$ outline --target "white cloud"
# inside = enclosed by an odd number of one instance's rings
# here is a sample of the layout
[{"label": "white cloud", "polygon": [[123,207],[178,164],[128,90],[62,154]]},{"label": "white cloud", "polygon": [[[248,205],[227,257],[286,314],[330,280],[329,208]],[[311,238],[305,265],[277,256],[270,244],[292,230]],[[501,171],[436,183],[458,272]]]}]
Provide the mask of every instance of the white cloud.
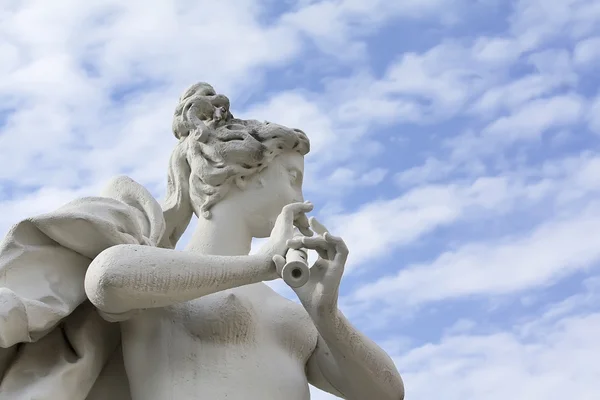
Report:
[{"label": "white cloud", "polygon": [[365,172],[359,173],[355,170],[345,167],[340,167],[333,171],[331,175],[327,178],[327,182],[331,184],[336,188],[345,187],[351,187],[355,188],[367,186],[375,186],[382,182],[387,174],[387,170],[380,168],[375,168]]},{"label": "white cloud", "polygon": [[600,20],[600,7],[595,0],[557,0],[550,2],[543,0],[518,0],[511,19],[510,31],[517,37],[522,49],[527,50],[541,46],[553,39],[564,38],[576,39],[584,37],[595,31]]},{"label": "white cloud", "polygon": [[[447,400],[479,399],[502,400],[508,398],[517,400],[544,399],[556,400],[569,398],[587,400],[596,399],[597,395],[595,388],[600,370],[595,356],[600,350],[596,332],[600,327],[600,314],[594,311],[600,299],[599,278],[590,278],[585,283],[585,291],[544,307],[540,313],[522,316],[507,328],[501,328],[493,322],[476,322],[466,319],[457,320],[438,340],[423,343],[420,337],[413,340],[422,343],[416,346],[404,337],[394,336],[381,343],[393,358],[404,380],[407,399],[426,400],[439,397],[441,392]],[[330,400],[336,397],[315,391],[317,399]]]},{"label": "white cloud", "polygon": [[493,65],[509,65],[516,61],[521,54],[521,51],[518,45],[512,38],[504,37],[480,37],[474,43],[472,51],[474,59],[484,64]]},{"label": "white cloud", "polygon": [[485,138],[487,143],[492,140],[494,144],[512,143],[516,141],[537,139],[546,131],[551,128],[567,126],[577,122],[581,117],[584,111],[584,102],[578,95],[562,95],[549,98],[536,100],[528,103],[513,113],[505,117],[502,117],[489,125],[483,130],[482,134]]},{"label": "white cloud", "polygon": [[412,115],[412,121],[420,121],[426,118],[446,118],[455,114],[462,108],[464,104],[486,84],[479,73],[477,65],[470,64],[472,57],[470,50],[457,43],[447,42],[435,47],[423,54],[409,53],[404,54],[399,61],[389,67],[384,79],[377,83],[383,92],[400,100],[409,101],[414,104],[415,111]]},{"label": "white cloud", "polygon": [[436,158],[428,157],[422,165],[410,168],[396,174],[395,178],[397,183],[401,186],[414,186],[424,184],[441,179],[445,178],[453,172],[452,167]]},{"label": "white cloud", "polygon": [[590,130],[595,133],[600,134],[600,95],[598,95],[593,101],[589,108],[587,117],[589,124]]},{"label": "white cloud", "polygon": [[[500,84],[490,88],[478,99],[474,103],[470,111],[475,115],[489,117],[494,115],[499,112],[512,111],[517,109],[533,99],[538,99],[564,87],[572,87],[576,82],[576,75],[570,70],[570,62],[566,53],[562,52],[547,52],[535,54],[530,58],[532,62],[546,69],[546,65],[551,64],[556,64],[554,61],[562,59],[564,63],[562,68],[555,67],[555,70],[548,70],[538,71],[510,81],[504,84]],[[555,59],[550,63],[546,62],[547,56],[551,56]]]},{"label": "white cloud", "polygon": [[450,336],[460,334],[466,334],[471,332],[477,327],[477,323],[470,319],[459,319],[451,326],[444,330],[444,336]]},{"label": "white cloud", "polygon": [[[541,316],[531,316],[521,321],[510,329],[475,333],[471,329],[484,330],[479,324],[464,333],[451,333],[438,342],[425,344],[394,357],[405,382],[407,397],[416,400],[436,398],[442,393],[447,400],[476,399],[502,400],[508,398],[518,400],[543,399],[574,399],[591,400],[596,398],[597,378],[600,372],[596,358],[600,348],[596,333],[600,326],[600,314],[585,311],[590,305],[598,303],[597,287],[595,291],[574,297],[548,308]],[[565,315],[565,307],[569,308],[569,313]]]},{"label": "white cloud", "polygon": [[578,42],[574,50],[574,60],[577,65],[581,67],[588,68],[594,68],[594,66],[597,66],[600,61],[600,37],[592,37]]},{"label": "white cloud", "polygon": [[364,55],[364,48],[363,44],[355,40],[385,23],[396,18],[427,19],[431,18],[449,21],[455,17],[459,11],[462,2],[443,0],[411,0],[399,2],[393,2],[381,0],[373,0],[367,3],[359,0],[328,0],[301,4],[301,8],[282,16],[282,23],[291,26],[314,40],[316,45],[326,52],[334,54],[338,57],[345,57],[352,58]]},{"label": "white cloud", "polygon": [[449,168],[457,169],[466,165],[471,167],[474,161],[487,157],[496,157],[503,162],[504,150],[512,145],[521,143],[537,145],[542,137],[552,132],[562,135],[565,140],[566,130],[580,122],[587,111],[588,105],[586,99],[575,93],[570,93],[532,100],[516,108],[507,115],[498,118],[488,124],[478,133],[471,131],[452,137],[445,141],[445,145],[451,149],[451,155],[446,162],[450,164]]},{"label": "white cloud", "polygon": [[349,267],[354,267],[390,253],[399,247],[412,243],[442,226],[446,226],[466,217],[468,212],[471,216],[475,216],[483,209],[489,211],[501,209],[509,193],[506,180],[502,178],[483,178],[469,184],[435,185],[424,186],[410,191],[403,195],[389,200],[380,200],[365,204],[356,211],[329,216],[325,221],[332,233],[343,237],[351,250]]},{"label": "white cloud", "polygon": [[[478,222],[492,220],[535,207],[545,207],[558,211],[570,213],[577,211],[590,202],[600,189],[600,159],[594,152],[578,156],[550,161],[537,168],[529,168],[513,171],[511,175],[497,176],[481,176],[452,183],[420,186],[392,199],[375,201],[363,205],[353,212],[337,212],[324,220],[332,232],[344,238],[352,252],[348,263],[353,267],[362,265],[422,239],[439,228],[463,221]],[[482,258],[498,244],[491,243],[486,246],[473,246]],[[424,266],[420,265],[414,270],[425,271]],[[556,229],[563,229],[563,225],[557,223]],[[390,277],[384,277],[382,281],[390,282]],[[467,255],[472,249],[467,247]]]},{"label": "white cloud", "polygon": [[544,223],[537,227],[530,233],[487,242],[466,244],[457,249],[442,254],[432,262],[409,266],[392,277],[385,277],[374,283],[365,285],[354,294],[355,299],[363,301],[383,300],[393,293],[403,293],[403,302],[413,304],[459,298],[473,295],[484,296],[510,294],[553,284],[561,278],[591,267],[600,260],[600,208],[595,204],[583,212]]},{"label": "white cloud", "polygon": [[[423,186],[391,201],[364,206],[355,213],[336,217],[334,225],[357,254],[351,256],[352,263],[362,264],[416,241],[440,227],[462,220],[487,221],[531,209],[543,207],[555,215],[542,220],[532,230],[485,241],[467,241],[430,261],[408,266],[391,275],[381,277],[377,281],[365,284],[347,299],[352,302],[386,301],[392,293],[402,292],[406,305],[474,295],[509,294],[545,286],[573,273],[593,266],[600,258],[600,244],[596,238],[600,237],[600,207],[593,201],[600,189],[600,159],[593,153],[544,163],[540,168],[526,169],[506,177],[480,178],[470,184]],[[398,307],[396,299],[391,306]]]},{"label": "white cloud", "polygon": [[[409,194],[429,191],[428,202],[419,201],[420,208],[411,213],[421,215],[428,212],[432,203],[453,204],[451,217],[435,219],[423,218],[417,227],[412,226],[411,235],[407,237],[401,220],[395,224],[396,229],[373,229],[384,220],[374,219],[368,211],[376,210],[393,215],[394,211],[404,219],[401,208],[365,207],[346,221],[347,233],[359,249],[368,247],[370,257],[377,257],[394,247],[413,242],[440,226],[466,218],[482,218],[481,210],[485,210],[484,218],[495,218],[542,205],[554,213],[529,232],[523,232],[488,241],[467,242],[456,248],[441,254],[434,260],[406,267],[394,275],[381,277],[377,282],[366,284],[353,295],[362,301],[383,300],[391,293],[402,292],[410,304],[476,295],[513,293],[554,283],[561,278],[592,266],[600,259],[600,245],[596,231],[600,225],[600,209],[594,200],[600,189],[600,159],[593,152],[582,155],[544,163],[541,167],[522,170],[513,176],[479,179],[471,185],[429,186],[413,190]],[[388,204],[405,204],[406,200],[401,197]],[[439,193],[454,193],[453,202]],[[388,217],[384,221],[394,226],[394,217]],[[369,257],[359,256],[357,262],[365,262]],[[435,186],[438,191],[430,191]],[[369,234],[373,230],[378,234]]]}]

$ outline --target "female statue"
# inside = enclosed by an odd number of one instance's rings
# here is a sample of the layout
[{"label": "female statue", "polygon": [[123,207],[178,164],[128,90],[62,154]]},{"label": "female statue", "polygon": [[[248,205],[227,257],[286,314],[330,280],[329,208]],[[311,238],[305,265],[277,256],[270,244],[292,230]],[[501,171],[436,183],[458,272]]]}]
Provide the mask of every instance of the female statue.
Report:
[{"label": "female statue", "polygon": [[[404,399],[403,383],[389,356],[349,323],[337,307],[338,290],[348,252],[343,240],[328,233],[318,221],[305,217],[313,205],[304,201],[302,191],[304,160],[310,145],[304,132],[267,122],[235,119],[230,112],[228,99],[203,82],[188,89],[181,98],[175,112],[173,131],[179,141],[171,156],[166,201],[161,208],[141,186],[127,178],[116,178],[100,198],[90,198],[53,216],[32,221],[31,233],[13,228],[4,247],[0,247],[0,272],[6,277],[28,263],[1,262],[22,237],[48,238],[82,258],[80,272],[69,272],[75,281],[83,281],[84,300],[78,288],[66,297],[56,288],[35,302],[28,297],[21,279],[6,279],[4,297],[7,319],[2,347],[15,350],[0,357],[9,360],[0,390],[6,387],[14,393],[36,393],[37,398],[47,398],[26,386],[22,367],[43,359],[64,382],[77,381],[58,398],[100,399],[110,393],[111,399],[155,400],[178,399],[309,399],[308,383],[345,399]],[[26,343],[25,349],[47,340],[60,328],[48,323],[38,329],[18,327],[18,321],[32,319],[27,310],[52,308],[67,327],[56,341],[66,339],[73,362],[56,361],[38,354],[23,361],[23,349],[15,349],[15,343]],[[301,304],[284,299],[263,282],[279,278],[288,248],[315,250],[319,256],[305,285],[294,289]],[[198,215],[198,225],[187,247],[182,252],[173,248],[189,224],[192,214]],[[249,255],[252,237],[270,238],[257,254]],[[69,367],[78,363],[91,348],[95,349],[77,371]],[[126,380],[119,376],[119,366],[124,366]]]}]

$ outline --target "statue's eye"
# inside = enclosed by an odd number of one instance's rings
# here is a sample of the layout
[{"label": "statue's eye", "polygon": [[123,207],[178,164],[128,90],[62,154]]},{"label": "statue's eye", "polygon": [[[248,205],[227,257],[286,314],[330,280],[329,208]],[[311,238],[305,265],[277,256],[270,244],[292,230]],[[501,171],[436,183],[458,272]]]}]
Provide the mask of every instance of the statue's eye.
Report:
[{"label": "statue's eye", "polygon": [[295,170],[291,170],[289,171],[290,175],[290,180],[293,185],[298,185],[302,183],[302,175],[299,171]]}]

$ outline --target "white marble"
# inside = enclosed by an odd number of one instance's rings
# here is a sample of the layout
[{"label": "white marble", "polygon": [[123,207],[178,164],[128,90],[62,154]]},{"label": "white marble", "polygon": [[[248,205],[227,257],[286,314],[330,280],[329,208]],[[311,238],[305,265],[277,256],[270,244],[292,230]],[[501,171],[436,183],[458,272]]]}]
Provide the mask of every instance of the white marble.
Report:
[{"label": "white marble", "polygon": [[[323,225],[306,215],[314,207],[302,197],[304,157],[309,151],[309,140],[302,131],[267,122],[235,119],[230,113],[228,97],[218,95],[209,84],[200,83],[187,90],[178,102],[172,129],[178,141],[170,160],[167,198],[161,206],[143,187],[127,177],[114,178],[100,196],[79,199],[51,213],[25,220],[13,227],[0,246],[0,399],[104,399],[119,400],[268,399],[309,400],[309,384],[346,399],[402,400],[404,396],[403,383],[391,359],[377,345],[355,329],[337,308],[338,289],[349,250],[341,238],[329,234]],[[300,304],[287,300],[270,289],[264,282],[283,277],[298,296]],[[198,216],[198,226],[184,251],[173,249],[194,215]],[[252,237],[270,238],[257,254],[248,255]],[[307,270],[305,251],[317,251],[319,259]]]}]

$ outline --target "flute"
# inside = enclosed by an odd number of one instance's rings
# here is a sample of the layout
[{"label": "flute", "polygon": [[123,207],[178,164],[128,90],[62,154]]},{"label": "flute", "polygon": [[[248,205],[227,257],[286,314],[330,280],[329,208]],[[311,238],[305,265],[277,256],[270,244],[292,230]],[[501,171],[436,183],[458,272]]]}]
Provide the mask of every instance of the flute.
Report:
[{"label": "flute", "polygon": [[306,251],[303,249],[289,249],[286,254],[285,258],[287,263],[282,267],[281,274],[282,279],[292,288],[297,288],[303,286],[308,280],[310,275],[310,271],[308,266],[307,255]]}]

